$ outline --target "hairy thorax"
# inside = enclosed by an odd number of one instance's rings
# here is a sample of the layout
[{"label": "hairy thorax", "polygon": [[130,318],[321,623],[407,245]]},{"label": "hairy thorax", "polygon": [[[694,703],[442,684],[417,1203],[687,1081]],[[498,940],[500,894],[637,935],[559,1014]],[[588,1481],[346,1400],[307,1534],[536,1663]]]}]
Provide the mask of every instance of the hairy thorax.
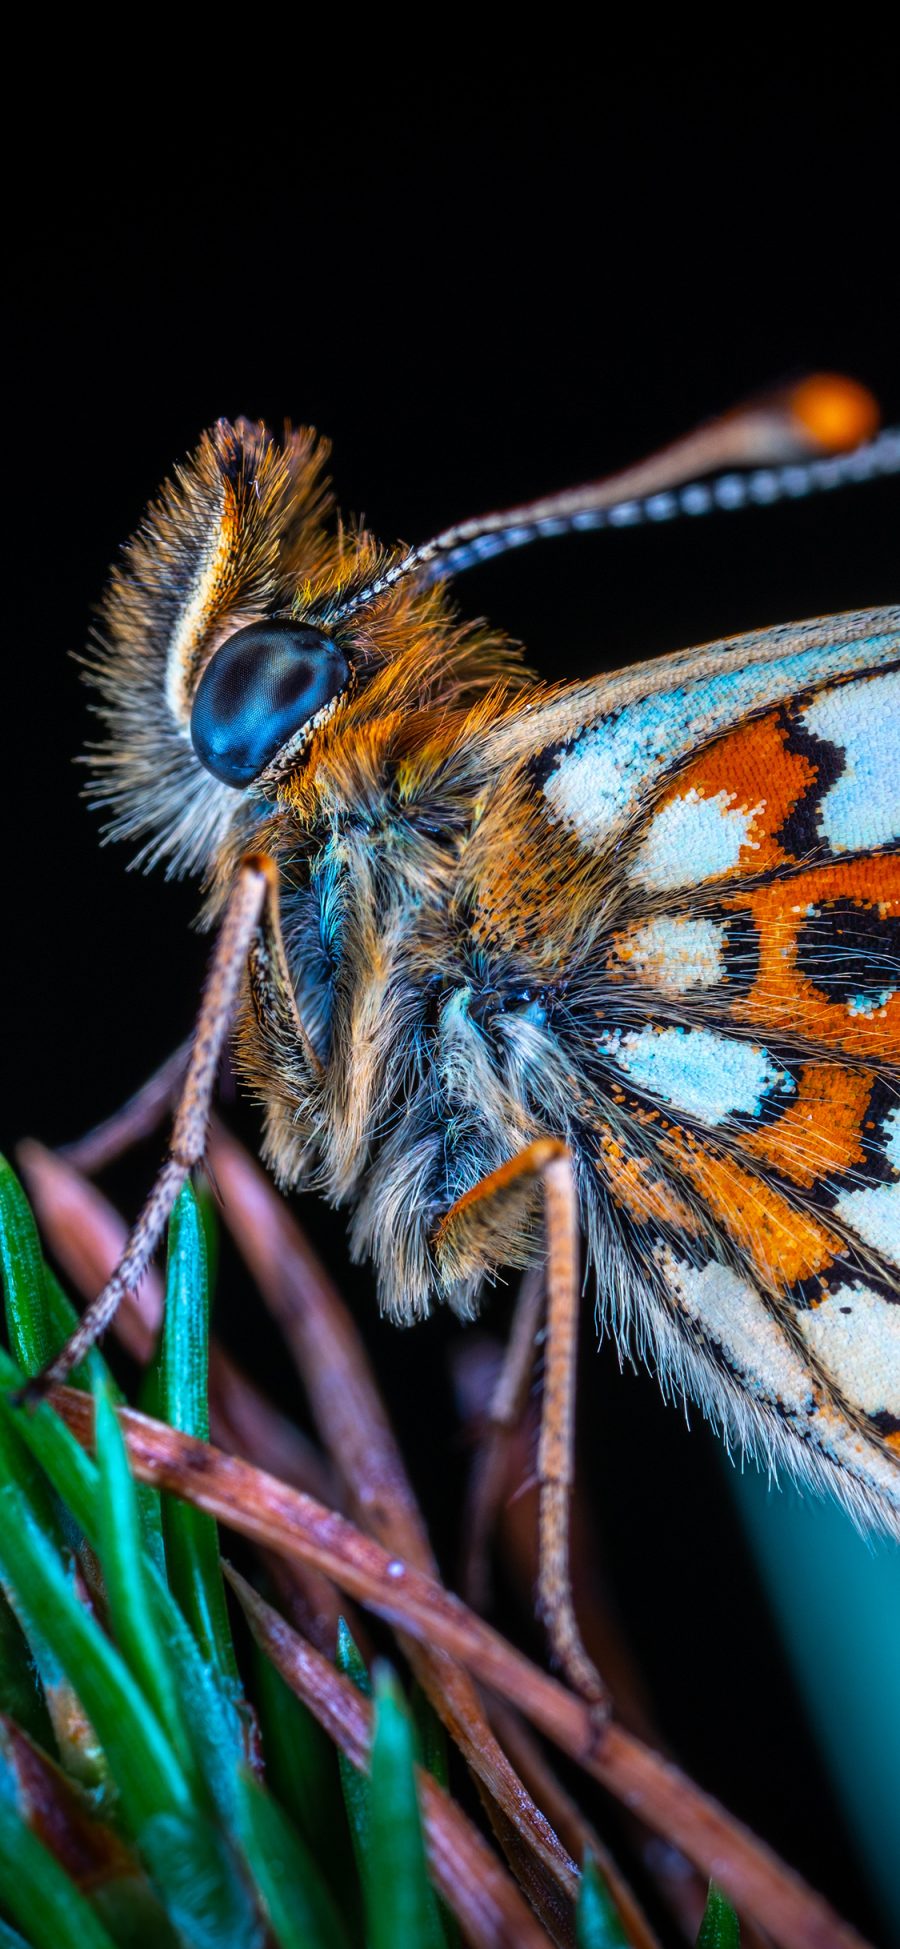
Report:
[{"label": "hairy thorax", "polygon": [[[284,1185],[311,1184],[335,1201],[355,1204],[353,1247],[376,1263],[381,1304],[399,1317],[414,1318],[440,1297],[464,1313],[473,1310],[478,1284],[497,1269],[486,1257],[460,1279],[458,1265],[444,1265],[434,1244],[435,1229],[455,1201],[537,1135],[565,1135],[587,1087],[574,1071],[563,1025],[570,911],[548,881],[539,846],[528,830],[529,780],[512,766],[491,770],[488,738],[445,722],[441,745],[412,780],[390,738],[374,764],[372,743],[358,757],[353,794],[346,792],[346,770],[355,755],[338,745],[319,759],[288,819],[282,806],[278,834],[283,934],[297,1011],[311,1048],[306,1053],[291,1036],[287,1011],[276,1021],[271,1004],[244,1012],[240,1059],[266,1106],[266,1156]],[[537,1201],[529,1196],[518,1246],[506,1263],[525,1262],[538,1249]],[[561,924],[548,925],[558,904]]]}]

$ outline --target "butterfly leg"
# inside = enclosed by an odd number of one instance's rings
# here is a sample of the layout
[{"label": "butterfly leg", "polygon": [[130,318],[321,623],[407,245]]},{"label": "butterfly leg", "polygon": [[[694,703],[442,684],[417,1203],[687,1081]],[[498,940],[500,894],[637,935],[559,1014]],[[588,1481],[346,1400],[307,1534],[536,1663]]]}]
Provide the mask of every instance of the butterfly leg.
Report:
[{"label": "butterfly leg", "polygon": [[50,1384],[63,1381],[106,1330],[125,1292],[136,1289],[154,1253],[183,1184],[204,1153],[209,1113],[221,1052],[232,1019],[239,986],[258,932],[265,936],[267,965],[282,951],[277,905],[277,868],[266,855],[252,855],[243,861],[229,898],[211,962],[175,1115],[168,1155],[129,1236],[122,1258],[103,1290],[87,1308],[69,1341],[25,1391],[28,1398],[40,1394]]},{"label": "butterfly leg", "polygon": [[186,1075],[191,1054],[191,1038],[187,1038],[153,1073],[150,1077],[109,1116],[70,1143],[59,1147],[58,1154],[84,1176],[94,1176],[152,1133],[177,1101]]},{"label": "butterfly leg", "polygon": [[505,1491],[511,1442],[523,1414],[534,1366],[537,1338],[544,1315],[545,1299],[543,1268],[528,1268],[523,1277],[505,1352],[485,1418],[485,1424],[473,1466],[465,1525],[465,1552],[463,1561],[462,1590],[467,1602],[476,1610],[484,1607],[488,1585],[488,1561],[489,1541]]},{"label": "butterfly leg", "polygon": [[502,1235],[504,1205],[522,1210],[522,1193],[537,1179],[543,1192],[546,1236],[547,1336],[538,1470],[540,1489],[539,1605],[554,1656],[573,1687],[600,1706],[607,1703],[607,1691],[581,1640],[571,1595],[569,1535],[573,1472],[575,1375],[580,1297],[577,1196],[571,1154],[562,1141],[543,1138],[532,1143],[460,1198],[442,1220],[434,1239],[438,1256],[450,1260],[476,1242],[478,1233],[497,1242]]}]

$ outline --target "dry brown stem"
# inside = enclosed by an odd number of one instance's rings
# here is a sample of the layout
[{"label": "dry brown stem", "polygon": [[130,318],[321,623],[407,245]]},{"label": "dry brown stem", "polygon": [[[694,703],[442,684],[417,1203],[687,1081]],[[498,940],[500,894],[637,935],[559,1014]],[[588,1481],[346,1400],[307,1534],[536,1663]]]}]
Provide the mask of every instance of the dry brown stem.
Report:
[{"label": "dry brown stem", "polygon": [[[680,1849],[786,1949],[861,1949],[863,1938],[755,1836],[673,1765],[615,1723],[599,1731],[589,1706],[532,1663],[432,1579],[386,1551],[341,1516],[248,1463],[127,1409],[119,1415],[135,1476],[184,1497],[233,1530],[289,1558],[310,1563],[388,1623],[463,1662],[490,1689],[515,1706],[616,1797]],[[52,1390],[52,1402],[85,1446],[93,1441],[93,1402],[81,1392],[65,1387]]]},{"label": "dry brown stem", "polygon": [[[285,1205],[257,1165],[226,1131],[215,1123],[210,1136],[210,1159],[223,1202],[223,1214],[296,1360],[320,1432],[343,1479],[361,1525],[387,1549],[435,1580],[439,1575],[426,1530],[362,1342],[350,1313]],[[540,1864],[540,1876],[516,1847],[513,1862],[555,1939],[565,1940],[569,1933],[565,1917],[577,1893],[579,1871],[494,1737],[472,1679],[456,1662],[406,1637],[402,1645],[416,1676],[483,1789],[490,1818],[496,1806],[506,1821],[496,1831],[506,1847],[506,1823]]]},{"label": "dry brown stem", "polygon": [[[511,1880],[481,1836],[446,1793],[423,1768],[415,1768],[427,1851],[434,1883],[459,1922],[467,1940],[478,1949],[508,1949],[546,1949],[548,1939]],[[373,1714],[369,1701],[318,1652],[284,1622],[230,1565],[225,1572],[239,1599],[259,1645],[354,1766],[368,1771]]]}]

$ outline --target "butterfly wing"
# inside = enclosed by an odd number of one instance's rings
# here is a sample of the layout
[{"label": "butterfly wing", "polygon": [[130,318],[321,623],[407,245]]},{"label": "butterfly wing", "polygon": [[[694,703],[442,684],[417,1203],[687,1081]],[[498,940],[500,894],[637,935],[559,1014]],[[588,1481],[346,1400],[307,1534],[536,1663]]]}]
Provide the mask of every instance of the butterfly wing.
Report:
[{"label": "butterfly wing", "polygon": [[551,822],[557,895],[542,887],[544,933],[573,943],[566,1002],[588,1081],[573,1135],[591,1185],[586,1201],[603,1301],[617,1331],[654,1359],[666,1387],[689,1391],[743,1444],[835,1488],[852,1507],[900,1531],[900,611],[884,611],[767,632],[562,693],[549,706],[549,739],[529,758],[532,799]]}]

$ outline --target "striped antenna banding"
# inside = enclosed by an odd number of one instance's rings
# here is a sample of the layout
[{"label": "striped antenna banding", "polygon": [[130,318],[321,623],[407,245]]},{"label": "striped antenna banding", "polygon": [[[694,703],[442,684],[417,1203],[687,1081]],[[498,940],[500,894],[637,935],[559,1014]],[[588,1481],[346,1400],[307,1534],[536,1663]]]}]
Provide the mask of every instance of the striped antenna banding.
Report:
[{"label": "striped antenna banding", "polygon": [[425,585],[459,574],[484,561],[540,540],[572,533],[659,523],[748,507],[762,507],[900,473],[900,428],[891,428],[852,451],[739,472],[730,471],[642,495],[609,499],[610,482],[604,481],[453,525],[407,554],[327,616],[328,627],[346,620],[412,574]]}]

